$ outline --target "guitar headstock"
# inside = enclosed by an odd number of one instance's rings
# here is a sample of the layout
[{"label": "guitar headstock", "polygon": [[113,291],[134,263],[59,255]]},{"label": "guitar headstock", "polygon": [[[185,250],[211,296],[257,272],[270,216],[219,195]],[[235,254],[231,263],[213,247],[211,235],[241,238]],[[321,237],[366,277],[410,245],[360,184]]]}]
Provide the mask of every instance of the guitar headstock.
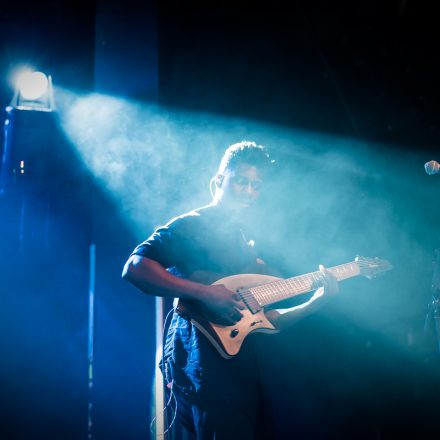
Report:
[{"label": "guitar headstock", "polygon": [[382,273],[392,269],[393,267],[388,260],[380,259],[376,257],[374,258],[360,256],[356,256],[355,261],[360,269],[360,273],[369,279],[371,279]]}]

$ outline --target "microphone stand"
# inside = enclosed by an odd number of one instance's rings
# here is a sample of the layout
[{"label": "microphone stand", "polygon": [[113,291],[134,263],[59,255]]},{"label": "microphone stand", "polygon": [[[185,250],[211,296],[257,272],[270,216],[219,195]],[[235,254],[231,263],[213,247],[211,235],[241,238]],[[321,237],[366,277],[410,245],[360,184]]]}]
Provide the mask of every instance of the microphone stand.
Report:
[{"label": "microphone stand", "polygon": [[[433,322],[434,326],[435,343],[436,347],[436,353],[440,354],[440,247],[437,247],[434,251],[434,260],[432,263],[433,268],[431,289],[432,295],[432,300],[428,305],[428,309],[425,321],[424,331],[426,336],[428,334]],[[434,160],[432,160],[424,164],[425,171],[429,175],[440,173],[440,163]],[[437,238],[440,244],[440,234]]]},{"label": "microphone stand", "polygon": [[433,262],[433,274],[431,287],[432,295],[432,301],[428,305],[428,311],[426,316],[425,325],[425,332],[426,334],[430,326],[431,318],[434,324],[434,329],[436,348],[437,353],[440,353],[440,247],[434,250],[435,258]]}]

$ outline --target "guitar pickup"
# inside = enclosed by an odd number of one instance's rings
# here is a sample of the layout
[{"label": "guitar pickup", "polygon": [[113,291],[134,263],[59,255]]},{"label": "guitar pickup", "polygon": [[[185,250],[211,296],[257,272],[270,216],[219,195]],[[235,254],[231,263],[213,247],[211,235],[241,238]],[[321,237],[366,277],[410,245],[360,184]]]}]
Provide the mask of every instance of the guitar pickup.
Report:
[{"label": "guitar pickup", "polygon": [[251,291],[249,289],[245,290],[237,290],[237,294],[238,294],[240,298],[253,315],[254,314],[260,311],[261,307],[257,300],[255,298]]}]

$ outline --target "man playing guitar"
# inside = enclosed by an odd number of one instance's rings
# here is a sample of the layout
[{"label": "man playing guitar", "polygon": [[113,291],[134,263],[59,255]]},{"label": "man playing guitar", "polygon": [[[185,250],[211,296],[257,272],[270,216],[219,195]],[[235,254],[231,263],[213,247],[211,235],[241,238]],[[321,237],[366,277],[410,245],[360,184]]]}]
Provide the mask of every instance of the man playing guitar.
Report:
[{"label": "man playing guitar", "polygon": [[[251,218],[256,215],[261,194],[274,166],[264,147],[251,142],[240,142],[229,147],[224,154],[217,173],[212,182],[215,186],[212,202],[208,205],[173,219],[158,229],[145,241],[136,247],[124,267],[123,278],[146,293],[168,297],[177,297],[181,303],[195,306],[196,314],[178,307],[173,315],[166,339],[162,368],[166,380],[176,395],[178,419],[198,439],[252,439],[256,437],[258,426],[258,412],[261,408],[258,369],[252,337],[247,340],[232,353],[222,349],[221,339],[211,338],[197,315],[218,330],[227,329],[227,337],[233,340],[241,330],[240,321],[249,321],[250,326],[272,326],[272,321],[261,310],[257,316],[249,298],[251,290],[230,289],[223,284],[210,284],[223,277],[240,274],[271,274],[248,233]],[[308,291],[321,286],[307,302],[293,308],[267,311],[268,316],[273,312],[277,328],[288,325],[317,308],[327,296],[337,291],[339,283],[333,273],[320,266],[320,270],[314,273]],[[251,300],[261,309],[262,295]],[[247,317],[262,316],[251,323]]]}]

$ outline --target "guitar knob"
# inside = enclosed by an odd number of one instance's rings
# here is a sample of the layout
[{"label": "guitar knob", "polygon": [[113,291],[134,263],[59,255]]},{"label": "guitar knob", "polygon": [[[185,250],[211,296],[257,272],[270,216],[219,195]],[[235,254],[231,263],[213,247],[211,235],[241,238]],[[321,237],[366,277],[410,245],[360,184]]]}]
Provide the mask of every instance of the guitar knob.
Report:
[{"label": "guitar knob", "polygon": [[233,329],[230,333],[231,338],[233,338],[237,336],[239,332],[239,330],[237,329]]}]

